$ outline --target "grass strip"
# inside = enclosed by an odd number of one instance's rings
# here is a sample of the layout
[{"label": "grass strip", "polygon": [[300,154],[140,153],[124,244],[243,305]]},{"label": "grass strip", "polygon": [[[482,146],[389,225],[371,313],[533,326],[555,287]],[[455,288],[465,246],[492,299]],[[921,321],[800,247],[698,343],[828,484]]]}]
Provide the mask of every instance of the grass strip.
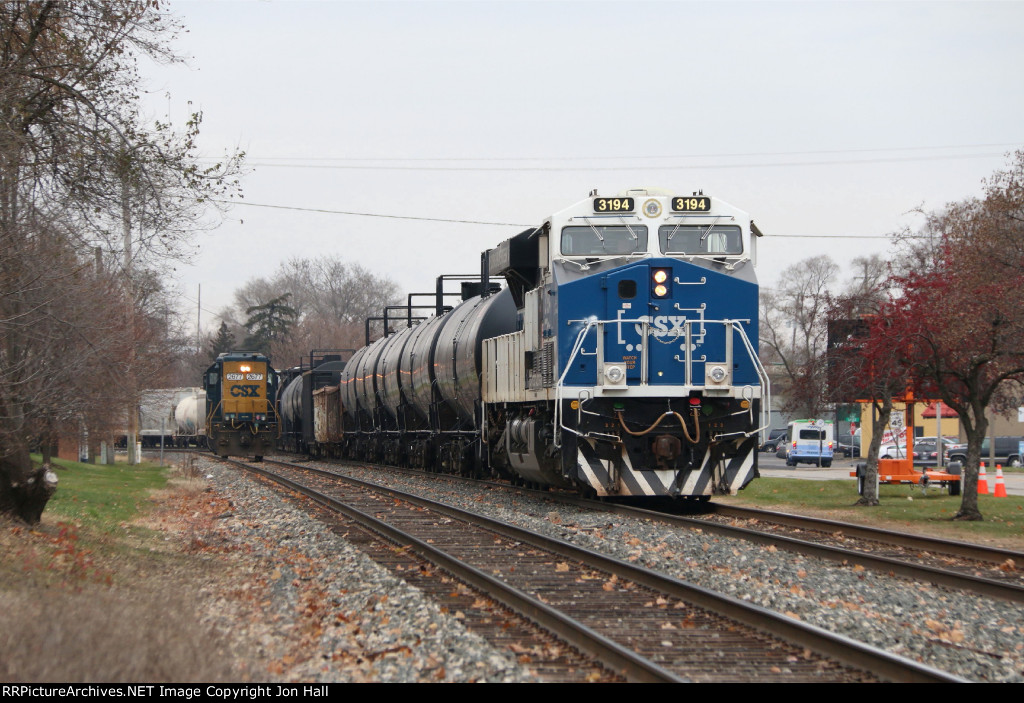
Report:
[{"label": "grass strip", "polygon": [[137,516],[148,501],[152,493],[167,486],[168,469],[146,461],[134,467],[128,464],[94,465],[57,459],[53,463],[59,479],[57,491],[47,506],[46,512],[57,519],[75,522],[94,530],[108,533],[123,527]]},{"label": "grass strip", "polygon": [[985,520],[978,522],[952,521],[961,504],[961,496],[949,496],[944,489],[936,486],[923,491],[918,485],[879,485],[879,506],[854,506],[859,497],[853,480],[808,480],[785,478],[759,478],[736,496],[716,497],[718,502],[796,513],[806,513],[833,519],[883,527],[910,527],[914,532],[964,541],[997,541],[1012,548],[1024,549],[1024,496],[997,498],[990,495],[979,496],[979,507]]}]

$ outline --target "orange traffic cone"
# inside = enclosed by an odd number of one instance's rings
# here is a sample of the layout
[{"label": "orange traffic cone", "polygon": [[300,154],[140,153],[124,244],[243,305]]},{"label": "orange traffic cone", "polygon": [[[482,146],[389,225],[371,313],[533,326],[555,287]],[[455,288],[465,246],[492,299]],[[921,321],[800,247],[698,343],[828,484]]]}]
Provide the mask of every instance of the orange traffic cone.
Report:
[{"label": "orange traffic cone", "polygon": [[1001,466],[997,465],[997,473],[995,481],[994,492],[994,497],[1007,497],[1007,494]]},{"label": "orange traffic cone", "polygon": [[979,474],[977,488],[977,493],[980,495],[989,493],[984,462],[979,462]]}]

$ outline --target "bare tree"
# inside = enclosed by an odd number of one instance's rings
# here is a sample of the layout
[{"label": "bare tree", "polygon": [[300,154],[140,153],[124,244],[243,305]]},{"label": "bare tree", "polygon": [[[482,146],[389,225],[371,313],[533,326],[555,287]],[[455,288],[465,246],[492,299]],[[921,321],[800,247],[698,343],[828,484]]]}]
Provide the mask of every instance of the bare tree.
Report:
[{"label": "bare tree", "polygon": [[[45,469],[33,469],[28,455],[28,434],[74,416],[77,393],[75,364],[89,360],[79,376],[119,381],[109,387],[125,390],[129,403],[134,393],[134,378],[152,375],[154,355],[166,353],[153,333],[157,320],[147,314],[147,296],[152,290],[144,262],[183,255],[202,208],[214,198],[232,196],[237,185],[239,156],[204,169],[196,159],[196,142],[201,116],[194,114],[180,134],[164,123],[146,127],[139,121],[137,57],[147,56],[159,61],[176,60],[168,43],[179,27],[156,4],[117,0],[54,0],[37,2],[11,2],[0,5],[0,380],[0,511],[37,521],[53,489]],[[85,273],[93,261],[90,246],[98,243],[124,263],[116,285]],[[69,347],[84,358],[71,360],[61,350]],[[39,269],[38,261],[60,265]]]},{"label": "bare tree", "polygon": [[826,372],[825,353],[827,342],[826,315],[829,303],[829,286],[839,274],[839,266],[829,257],[823,255],[799,262],[783,271],[781,284],[773,290],[761,290],[760,341],[762,360],[773,376],[773,385],[784,399],[783,408],[788,412],[808,417],[822,416],[827,402],[825,387]]},{"label": "bare tree", "polygon": [[242,311],[254,305],[262,305],[286,292],[291,294],[289,304],[296,312],[300,321],[307,317],[362,325],[367,316],[380,315],[384,306],[394,304],[398,297],[397,287],[393,281],[374,274],[358,264],[346,263],[336,256],[314,258],[294,258],[282,263],[270,279],[257,278],[249,281],[235,293],[235,307]]},{"label": "bare tree", "polygon": [[[280,367],[296,365],[314,348],[357,348],[363,345],[365,319],[380,316],[385,306],[400,303],[396,284],[387,278],[375,275],[360,265],[347,263],[335,256],[314,259],[294,258],[281,264],[273,277],[252,279],[235,293],[235,308],[243,312],[255,306],[266,306],[284,293],[290,294],[287,305],[297,313],[285,337],[278,336],[271,342],[269,349],[275,364]],[[231,316],[244,318],[248,315],[235,312]]]}]

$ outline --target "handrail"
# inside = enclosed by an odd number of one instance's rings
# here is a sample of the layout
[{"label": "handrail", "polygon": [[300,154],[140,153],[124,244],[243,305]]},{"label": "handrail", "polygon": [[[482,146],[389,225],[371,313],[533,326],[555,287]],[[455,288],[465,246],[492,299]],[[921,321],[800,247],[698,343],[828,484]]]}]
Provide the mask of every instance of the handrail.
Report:
[{"label": "handrail", "polygon": [[[682,326],[672,329],[674,338],[685,337],[688,341],[692,335],[691,325],[721,324],[729,330],[738,332],[744,348],[752,362],[761,386],[760,409],[757,428],[746,432],[738,432],[720,436],[742,435],[747,438],[767,429],[770,424],[770,381],[767,373],[742,326],[743,322],[750,323],[749,319],[695,319],[682,321]],[[602,320],[591,319],[568,320],[567,324],[583,323],[583,327],[578,333],[568,360],[557,381],[555,388],[555,446],[561,448],[561,430],[584,436],[575,429],[565,425],[562,408],[566,387],[565,380],[577,357],[581,355],[584,342],[591,329],[596,328],[600,336],[606,324],[642,324],[644,333],[648,333],[650,320],[645,318]],[[648,372],[649,356],[646,352],[649,334],[644,334],[641,359],[641,381],[639,386],[649,386]],[[692,366],[694,360],[688,346],[685,361],[685,386],[693,385]],[[727,341],[728,352],[731,361],[731,343]],[[602,357],[599,362],[605,362]]]},{"label": "handrail", "polygon": [[734,325],[734,330],[738,331],[748,355],[753,361],[757,373],[762,385],[761,404],[761,425],[756,432],[768,429],[770,425],[771,409],[770,405],[771,395],[770,379],[766,370],[761,362],[757,353],[753,351],[753,346],[742,327]]}]

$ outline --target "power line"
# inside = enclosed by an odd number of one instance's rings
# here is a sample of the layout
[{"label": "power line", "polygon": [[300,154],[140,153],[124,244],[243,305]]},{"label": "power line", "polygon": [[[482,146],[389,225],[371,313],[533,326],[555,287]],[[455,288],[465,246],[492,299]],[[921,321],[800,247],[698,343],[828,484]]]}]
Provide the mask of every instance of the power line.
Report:
[{"label": "power line", "polygon": [[481,221],[444,218],[436,218],[416,216],[409,216],[334,210],[329,209],[263,204],[241,201],[230,201],[216,200],[218,202],[236,205],[242,205],[274,209],[356,216],[408,220],[469,224],[500,226],[527,227],[532,225],[516,223]]},{"label": "power line", "polygon": [[[228,321],[228,319],[224,317],[219,313],[211,310],[207,308],[200,305],[199,309],[206,312],[210,315],[214,317],[223,321]],[[184,293],[179,293],[178,295],[185,300],[193,304],[197,304],[199,302],[197,300],[192,298],[188,295]]]},{"label": "power line", "polygon": [[249,161],[248,165],[272,168],[292,168],[338,170],[351,170],[471,172],[581,172],[657,171],[714,170],[749,168],[768,168],[810,166],[826,166],[895,163],[1003,157],[1003,152],[911,157],[893,157],[887,158],[808,161],[770,162],[730,164],[681,165],[581,166],[553,167],[537,166],[405,166],[297,163],[270,163],[266,161]]},{"label": "power line", "polygon": [[[241,205],[273,209],[343,215],[422,221],[500,226],[531,227],[536,225],[517,223],[495,222],[446,218],[438,218],[396,215],[333,210],[329,209],[263,204],[241,201],[216,201],[236,205]],[[852,235],[779,234],[768,232],[765,238],[806,238],[829,239],[889,239],[892,235],[886,234]]]},{"label": "power line", "polygon": [[[545,161],[615,161],[624,160],[726,158],[735,158],[818,155],[833,154],[879,153],[904,152],[954,149],[1009,148],[1020,148],[1021,142],[992,143],[932,146],[869,148],[849,149],[811,150],[764,152],[740,152],[673,155],[668,154],[612,156],[565,156],[547,157],[543,156],[527,157],[366,157],[341,156],[337,157],[325,156],[275,156],[253,157],[254,162],[287,161],[320,162],[366,162],[370,161],[383,162],[493,162],[497,161],[512,162]],[[215,160],[212,156],[208,160]],[[941,156],[934,158],[947,158]]]},{"label": "power line", "polygon": [[[878,235],[824,235],[802,234],[777,234],[769,232],[765,234],[765,239],[780,238],[805,238],[828,239],[889,239],[893,236],[886,234]],[[912,238],[917,238],[913,235],[908,235]]]}]

